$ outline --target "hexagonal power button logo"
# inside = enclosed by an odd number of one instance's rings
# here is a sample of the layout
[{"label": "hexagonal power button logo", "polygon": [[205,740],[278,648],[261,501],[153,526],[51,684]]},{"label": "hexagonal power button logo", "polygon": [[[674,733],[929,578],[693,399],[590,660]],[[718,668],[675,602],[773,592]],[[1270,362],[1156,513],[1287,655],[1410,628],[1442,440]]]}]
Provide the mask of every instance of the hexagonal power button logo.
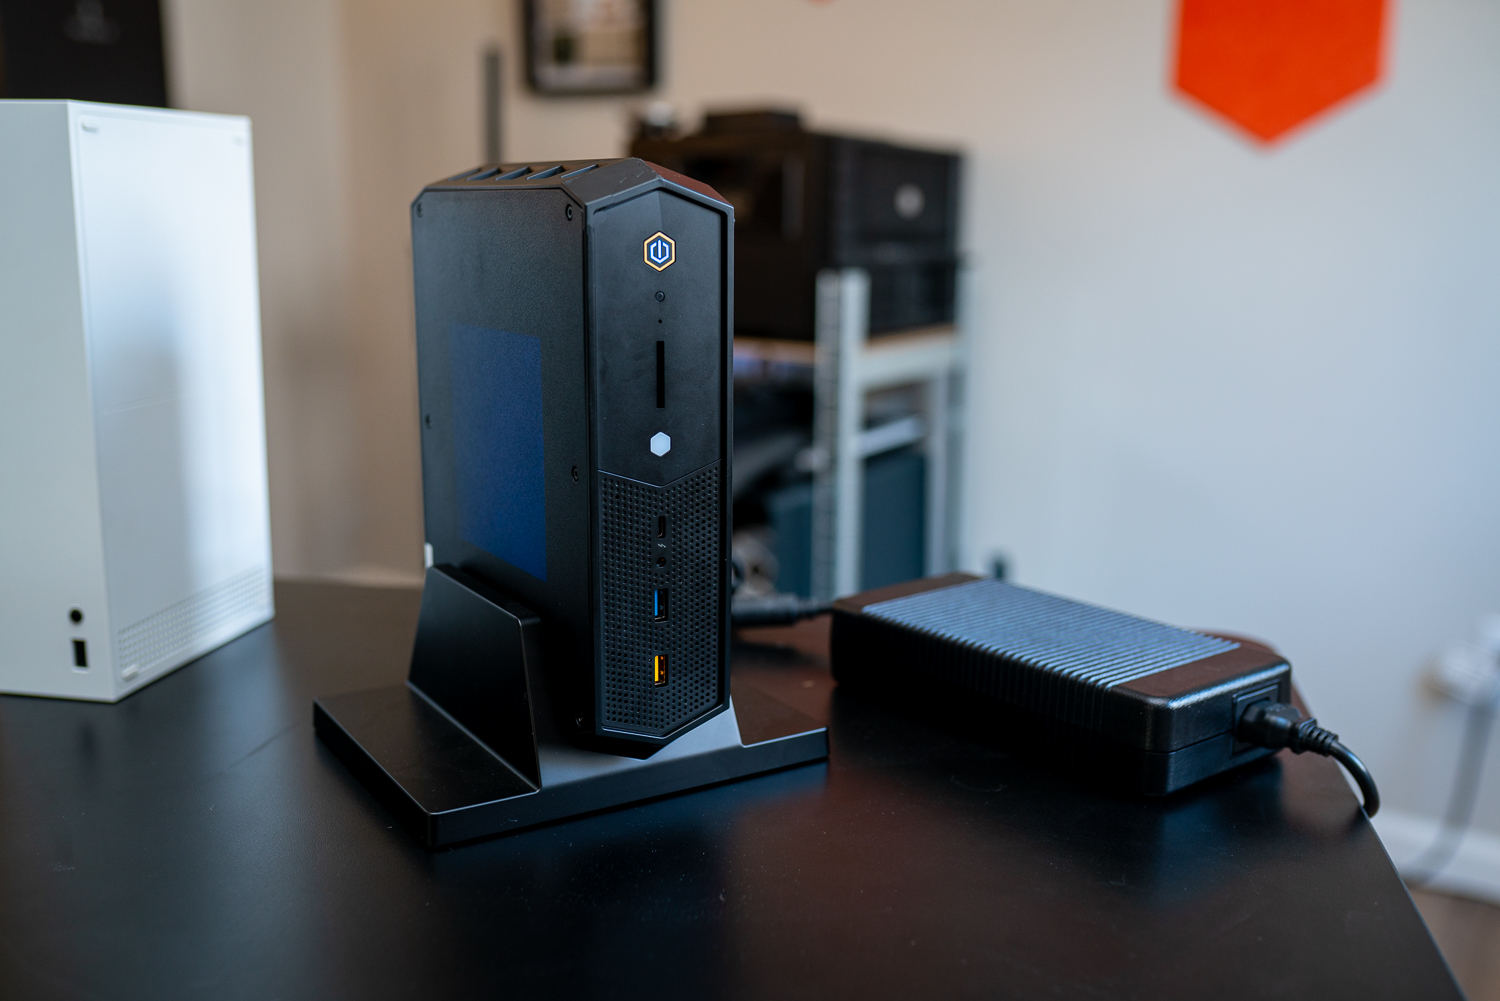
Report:
[{"label": "hexagonal power button logo", "polygon": [[657,432],[650,440],[650,449],[653,454],[657,456],[662,456],[669,452],[671,447],[671,441],[670,436],[662,432]]},{"label": "hexagonal power button logo", "polygon": [[643,250],[645,263],[657,271],[663,271],[675,262],[675,241],[659,231],[645,240]]}]

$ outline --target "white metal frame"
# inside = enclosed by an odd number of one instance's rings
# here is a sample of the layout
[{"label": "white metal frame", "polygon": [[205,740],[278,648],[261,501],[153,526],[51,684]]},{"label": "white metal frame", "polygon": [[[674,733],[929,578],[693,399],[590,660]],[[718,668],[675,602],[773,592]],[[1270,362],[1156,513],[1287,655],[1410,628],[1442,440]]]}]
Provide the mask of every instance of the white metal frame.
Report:
[{"label": "white metal frame", "polygon": [[[942,573],[954,565],[955,454],[957,441],[956,400],[962,353],[961,337],[955,325],[923,328],[870,341],[868,337],[869,275],[861,268],[821,271],[817,281],[814,393],[815,397],[814,441],[820,457],[814,492],[812,595],[826,599],[860,590],[865,458],[894,446],[922,440],[927,460],[925,572]],[[917,421],[909,418],[880,428],[864,429],[865,398],[872,391],[912,384],[923,386],[923,412]]]}]

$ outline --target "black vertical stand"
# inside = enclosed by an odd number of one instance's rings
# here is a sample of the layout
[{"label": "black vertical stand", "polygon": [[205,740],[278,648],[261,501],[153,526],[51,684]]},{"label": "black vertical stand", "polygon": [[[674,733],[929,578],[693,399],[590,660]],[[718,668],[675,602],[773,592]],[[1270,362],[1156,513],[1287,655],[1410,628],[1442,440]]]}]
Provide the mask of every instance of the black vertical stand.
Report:
[{"label": "black vertical stand", "polygon": [[583,749],[562,739],[553,716],[542,667],[538,616],[450,566],[428,569],[408,684],[317,699],[314,704],[315,731],[424,847],[435,848],[825,758],[828,750],[826,729],[779,702],[748,689],[726,709],[643,759]]}]

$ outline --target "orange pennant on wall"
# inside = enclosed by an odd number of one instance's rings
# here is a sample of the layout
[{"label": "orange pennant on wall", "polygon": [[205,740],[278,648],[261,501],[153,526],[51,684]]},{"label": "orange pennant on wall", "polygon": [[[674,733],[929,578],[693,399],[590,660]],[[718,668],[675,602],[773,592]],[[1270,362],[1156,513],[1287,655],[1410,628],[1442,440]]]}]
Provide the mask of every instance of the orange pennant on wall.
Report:
[{"label": "orange pennant on wall", "polygon": [[1267,143],[1376,82],[1382,74],[1386,0],[1180,0],[1175,83],[1178,89]]}]

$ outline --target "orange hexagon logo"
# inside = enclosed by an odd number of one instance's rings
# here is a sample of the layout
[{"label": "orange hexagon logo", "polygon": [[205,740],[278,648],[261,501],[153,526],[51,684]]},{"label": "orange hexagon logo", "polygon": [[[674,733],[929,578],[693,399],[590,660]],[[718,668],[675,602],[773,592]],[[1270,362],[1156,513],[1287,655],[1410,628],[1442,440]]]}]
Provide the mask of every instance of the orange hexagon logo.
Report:
[{"label": "orange hexagon logo", "polygon": [[1376,82],[1382,74],[1386,0],[1180,0],[1175,87],[1263,141],[1272,142],[1290,130]]},{"label": "orange hexagon logo", "polygon": [[644,241],[643,254],[645,263],[659,272],[664,270],[675,262],[675,241],[659,231]]}]

